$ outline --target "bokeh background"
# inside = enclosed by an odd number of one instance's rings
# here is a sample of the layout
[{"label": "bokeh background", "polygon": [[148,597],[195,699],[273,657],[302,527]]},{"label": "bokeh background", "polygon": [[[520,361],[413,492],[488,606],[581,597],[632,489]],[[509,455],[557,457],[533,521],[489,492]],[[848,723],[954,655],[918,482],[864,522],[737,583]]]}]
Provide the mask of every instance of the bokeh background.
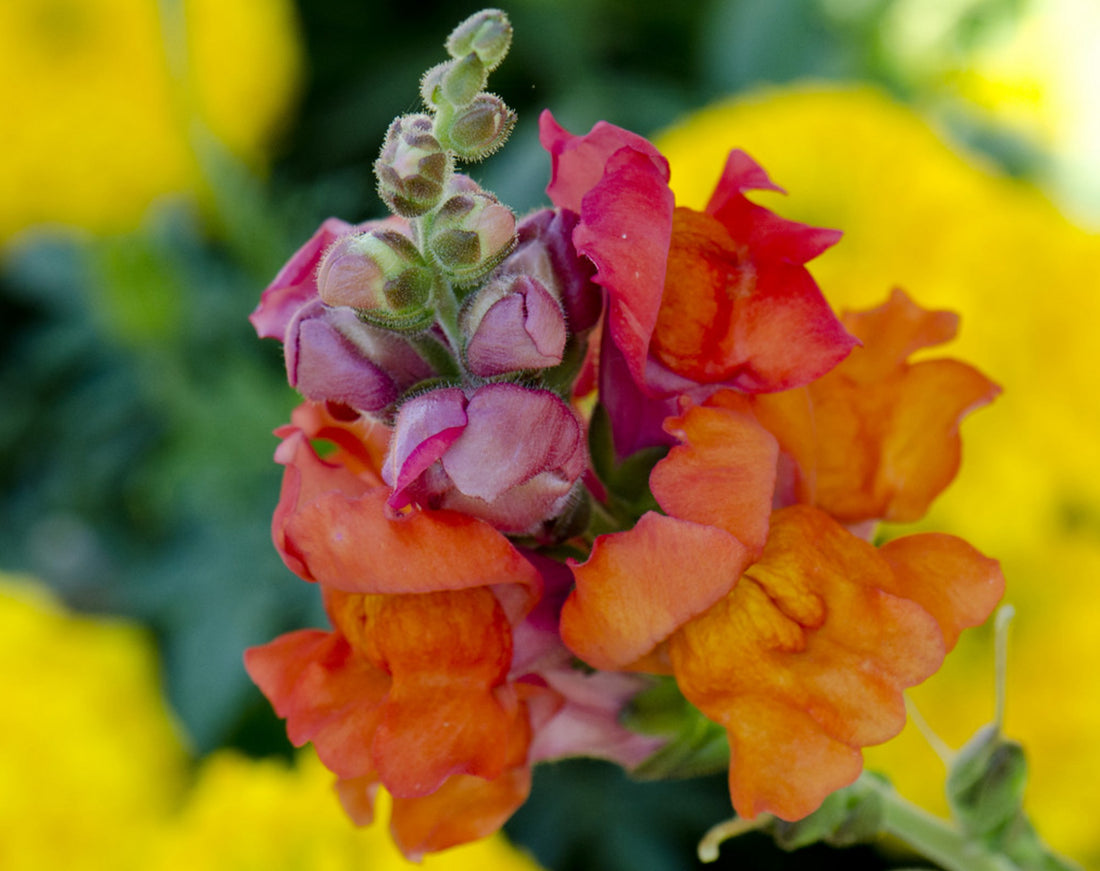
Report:
[{"label": "bokeh background", "polygon": [[[354,869],[404,867],[377,827],[358,833],[341,817],[315,759],[289,750],[282,729],[240,665],[243,648],[321,619],[313,592],[281,566],[267,535],[280,480],[271,433],[294,406],[276,343],[257,340],[245,318],[281,264],[328,214],[355,221],[382,214],[370,168],[391,117],[416,108],[418,74],[441,58],[443,38],[475,4],[349,0],[5,0],[0,5],[0,662],[0,868]],[[1047,840],[1088,867],[1100,867],[1100,828],[1093,817],[1100,764],[1100,362],[1095,335],[1100,321],[1100,7],[1090,0],[516,0],[506,6],[517,31],[512,54],[490,83],[521,115],[511,145],[473,172],[519,211],[542,204],[549,163],[537,145],[537,113],[546,106],[578,133],[602,118],[654,137],[670,159],[679,202],[701,207],[731,146],[747,149],[789,193],[759,198],[785,216],[845,230],[846,238],[812,267],[837,307],[877,305],[896,284],[925,304],[962,313],[962,336],[944,351],[979,364],[1006,392],[964,426],[964,471],[921,526],[959,533],[1003,561],[1016,614],[1009,650],[1007,732],[1030,750],[1029,808]],[[729,812],[723,779],[635,785],[606,765],[572,762],[538,769],[534,795],[508,826],[508,835],[550,870],[693,868],[696,839]],[[942,673],[912,694],[926,720],[955,747],[993,716],[993,639],[987,629],[971,631]],[[725,845],[720,867],[886,869],[914,864],[895,845],[782,853],[760,836]],[[909,796],[942,811],[942,764],[913,729],[867,756]],[[531,868],[531,860],[497,842],[429,860],[427,867]]]}]

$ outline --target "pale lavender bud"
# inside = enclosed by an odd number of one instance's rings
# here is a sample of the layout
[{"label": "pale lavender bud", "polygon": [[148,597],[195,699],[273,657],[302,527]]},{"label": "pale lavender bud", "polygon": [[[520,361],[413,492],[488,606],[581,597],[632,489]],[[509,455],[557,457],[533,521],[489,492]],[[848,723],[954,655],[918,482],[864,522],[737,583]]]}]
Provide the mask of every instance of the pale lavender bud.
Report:
[{"label": "pale lavender bud", "polygon": [[455,283],[462,285],[472,284],[493,269],[514,247],[516,240],[516,222],[514,214],[491,194],[480,189],[467,190],[469,179],[456,173],[448,189],[456,190],[430,218],[427,230],[427,247],[440,266]]},{"label": "pale lavender bud", "polygon": [[431,305],[434,277],[432,271],[410,239],[402,233],[392,230],[373,230],[367,233],[342,237],[329,249],[321,263],[317,278],[319,295],[324,302],[332,306],[348,306],[355,309],[360,317],[386,329],[415,332],[425,330],[434,320],[434,310]]},{"label": "pale lavender bud", "polygon": [[565,319],[560,305],[538,279],[529,275],[510,275],[489,283],[470,298],[462,310],[459,323],[461,331],[467,336],[466,357],[468,368],[476,375],[487,378],[519,370],[551,367],[561,363],[567,336]]},{"label": "pale lavender bud", "polygon": [[291,322],[286,333],[285,356],[289,383],[308,399],[341,403],[363,412],[376,413],[393,403],[404,389],[434,374],[424,361],[400,337],[362,323],[351,309],[327,307],[317,299],[301,308]]},{"label": "pale lavender bud", "polygon": [[414,397],[401,405],[394,427],[394,433],[383,469],[383,478],[394,490],[388,504],[398,509],[415,502],[423,507],[453,509],[485,520],[506,533],[530,533],[568,508],[574,487],[587,465],[584,428],[574,412],[555,394],[510,383],[490,383],[468,393],[458,388],[431,391]]},{"label": "pale lavender bud", "polygon": [[499,270],[503,273],[525,273],[535,276],[558,299],[566,313],[569,329],[574,333],[582,333],[594,326],[602,310],[602,290],[592,281],[596,268],[590,260],[577,254],[572,242],[572,234],[580,217],[570,210],[544,209],[524,218],[517,227],[517,247],[502,263]]}]

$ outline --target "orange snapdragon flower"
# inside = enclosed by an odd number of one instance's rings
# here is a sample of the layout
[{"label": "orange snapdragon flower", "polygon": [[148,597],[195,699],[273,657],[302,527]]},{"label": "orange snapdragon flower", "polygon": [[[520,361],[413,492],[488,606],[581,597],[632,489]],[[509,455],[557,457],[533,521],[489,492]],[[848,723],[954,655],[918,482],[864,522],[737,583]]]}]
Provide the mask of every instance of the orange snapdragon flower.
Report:
[{"label": "orange snapdragon flower", "polygon": [[578,656],[597,668],[672,672],[686,698],[728,732],[731,752],[730,787],[734,808],[746,819],[767,812],[791,821],[811,813],[829,793],[855,780],[862,767],[860,748],[887,740],[901,731],[905,717],[902,691],[935,673],[962,629],[983,622],[1002,594],[1004,581],[998,565],[953,535],[912,535],[876,548],[842,524],[888,517],[912,520],[951,479],[958,461],[957,425],[967,410],[991,399],[998,389],[972,368],[953,361],[906,362],[912,350],[946,339],[955,327],[950,316],[922,311],[897,294],[881,309],[846,317],[844,323],[865,345],[825,377],[798,391],[751,397],[725,389],[664,423],[679,443],[651,473],[650,487],[664,514],[646,513],[632,530],[598,537],[587,562],[572,565],[577,587],[562,611],[561,637]]},{"label": "orange snapdragon flower", "polygon": [[[373,794],[382,785],[395,797],[391,828],[401,849],[411,857],[484,836],[496,830],[525,798],[531,781],[526,755],[531,735],[526,699],[539,688],[525,689],[509,676],[513,661],[513,629],[537,602],[542,587],[540,572],[494,528],[476,518],[450,511],[413,511],[397,516],[385,506],[391,490],[380,479],[378,450],[389,433],[385,427],[342,420],[322,407],[308,404],[297,410],[292,425],[279,430],[284,439],[276,457],[288,467],[272,531],[278,548],[291,570],[321,586],[332,630],[298,630],[246,652],[246,669],[287,722],[289,738],[298,746],[312,740],[322,761],[339,777],[339,792],[352,817],[363,824],[371,819]],[[311,444],[311,437],[332,441],[337,451],[322,459]]]}]

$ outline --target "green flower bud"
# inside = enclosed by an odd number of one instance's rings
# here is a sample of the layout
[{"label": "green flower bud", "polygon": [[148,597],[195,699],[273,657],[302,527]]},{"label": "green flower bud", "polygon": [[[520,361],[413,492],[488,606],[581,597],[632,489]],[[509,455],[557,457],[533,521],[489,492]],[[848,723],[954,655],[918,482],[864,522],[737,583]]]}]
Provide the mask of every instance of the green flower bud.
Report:
[{"label": "green flower bud", "polygon": [[328,306],[351,306],[365,322],[387,329],[404,332],[420,332],[434,323],[434,312],[431,303],[434,275],[432,269],[408,237],[394,230],[376,229],[367,233],[341,237],[325,255],[319,268],[317,280],[319,295]]},{"label": "green flower bud", "polygon": [[433,134],[433,119],[426,115],[409,115],[395,119],[388,131],[379,157],[375,164],[379,195],[394,213],[407,218],[420,216],[437,205],[442,196],[444,186],[451,171],[451,158]]},{"label": "green flower bud", "polygon": [[478,95],[469,105],[457,111],[451,121],[445,137],[448,146],[460,157],[467,161],[481,160],[493,153],[506,142],[516,122],[516,115],[498,96],[484,93]]},{"label": "green flower bud", "polygon": [[513,30],[505,12],[498,9],[487,9],[474,14],[458,25],[446,41],[446,48],[453,58],[461,58],[471,53],[475,53],[489,71],[495,69],[508,53],[512,42]]},{"label": "green flower bud", "polygon": [[436,212],[428,217],[426,236],[428,249],[440,266],[457,285],[470,285],[493,269],[516,245],[516,219],[511,210],[499,202],[493,195],[478,188],[467,177],[457,174],[449,186],[453,193]]},{"label": "green flower bud", "polygon": [[1027,764],[1022,747],[1017,743],[1004,739],[994,724],[981,728],[959,752],[953,763],[946,782],[947,797],[953,814],[968,832],[982,838],[995,835],[1013,822],[1021,812],[1027,776]]},{"label": "green flower bud", "polygon": [[427,107],[437,109],[444,105],[443,92],[443,77],[449,66],[448,62],[443,62],[432,67],[425,72],[421,78],[420,89],[421,98]]},{"label": "green flower bud", "polygon": [[428,106],[435,109],[460,108],[469,105],[485,88],[489,72],[475,54],[470,54],[462,58],[441,63],[429,69],[421,79],[421,96]]}]

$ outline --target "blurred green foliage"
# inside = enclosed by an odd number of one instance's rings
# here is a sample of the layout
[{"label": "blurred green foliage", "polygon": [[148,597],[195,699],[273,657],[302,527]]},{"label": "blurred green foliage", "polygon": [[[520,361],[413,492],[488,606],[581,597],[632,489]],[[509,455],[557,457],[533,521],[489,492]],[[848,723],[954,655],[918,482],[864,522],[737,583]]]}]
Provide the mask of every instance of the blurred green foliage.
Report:
[{"label": "blurred green foliage", "polygon": [[[355,221],[382,214],[370,169],[390,119],[416,107],[419,74],[439,59],[442,40],[467,9],[440,2],[390,3],[356,0],[300,0],[299,13],[310,73],[299,112],[277,144],[273,175],[263,183],[209,142],[200,150],[216,196],[212,212],[202,214],[186,201],[157,205],[139,232],[107,239],[44,235],[9,249],[0,270],[0,566],[45,578],[76,608],[135,616],[153,627],[160,642],[169,697],[198,753],[233,744],[257,753],[286,748],[282,728],[243,673],[241,652],[288,629],[323,621],[314,591],[282,567],[267,533],[281,478],[269,432],[285,420],[294,404],[276,343],[258,341],[246,319],[262,289],[293,250],[330,213]],[[582,132],[600,118],[649,134],[713,98],[760,84],[813,77],[870,79],[902,95],[909,87],[883,51],[876,28],[892,4],[886,0],[680,0],[519,0],[506,6],[517,31],[512,55],[493,77],[498,92],[521,116],[510,147],[472,173],[520,212],[542,203],[549,165],[537,142],[537,112],[548,106],[568,128]],[[537,771],[535,794],[509,827],[550,869],[681,869],[703,827],[729,813],[723,779],[674,784],[633,784],[607,765],[573,762]],[[795,862],[756,836],[726,845],[720,866],[792,869]],[[1019,2],[977,3],[957,36],[962,41],[985,22],[1018,11]],[[835,852],[819,847],[798,857],[799,868],[834,867]],[[868,849],[846,852],[845,868],[891,867]]]}]

